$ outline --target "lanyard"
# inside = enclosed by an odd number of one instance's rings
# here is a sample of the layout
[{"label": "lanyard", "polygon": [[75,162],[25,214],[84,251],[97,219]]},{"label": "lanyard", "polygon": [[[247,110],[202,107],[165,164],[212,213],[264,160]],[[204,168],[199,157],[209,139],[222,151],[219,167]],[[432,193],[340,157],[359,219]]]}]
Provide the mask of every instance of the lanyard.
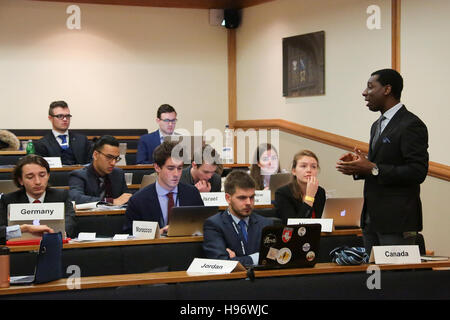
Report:
[{"label": "lanyard", "polygon": [[244,257],[246,254],[244,243],[242,239],[243,237],[240,232],[238,227],[231,215],[231,214],[227,209],[227,212],[228,214],[235,231],[238,236],[239,237],[242,250]]}]

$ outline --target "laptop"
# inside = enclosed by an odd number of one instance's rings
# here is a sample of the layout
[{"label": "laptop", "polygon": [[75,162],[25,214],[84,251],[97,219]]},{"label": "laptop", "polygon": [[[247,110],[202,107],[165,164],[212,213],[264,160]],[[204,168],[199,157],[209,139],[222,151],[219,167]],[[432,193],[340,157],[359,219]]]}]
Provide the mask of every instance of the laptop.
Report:
[{"label": "laptop", "polygon": [[267,226],[262,230],[258,266],[253,267],[256,270],[278,269],[291,268],[300,268],[313,267],[319,259],[321,228],[321,224],[305,224],[303,225],[287,226],[285,225]]},{"label": "laptop", "polygon": [[169,226],[167,236],[191,236],[195,235],[199,236],[203,235],[203,227],[204,221],[210,217],[218,212],[218,206],[182,206],[178,207],[173,207],[171,212]]},{"label": "laptop", "polygon": [[14,180],[0,180],[0,194],[4,193],[5,194],[18,190],[18,188],[13,181]]},{"label": "laptop", "polygon": [[23,285],[45,283],[62,278],[62,237],[61,233],[54,233],[50,234],[44,234],[40,243],[40,247],[38,251],[34,275],[22,276],[14,276],[10,277],[10,284],[15,285]]},{"label": "laptop", "polygon": [[333,224],[335,229],[353,229],[360,228],[360,218],[363,206],[364,199],[362,198],[328,198],[325,203],[324,212],[323,210],[322,218],[333,218]]},{"label": "laptop", "polygon": [[[54,203],[34,204],[23,204],[25,203],[17,204],[8,204],[8,226],[15,225],[29,224],[34,225],[46,225],[54,230],[55,233],[61,232],[64,240],[66,238],[65,225],[65,205],[63,202],[59,203]],[[32,220],[34,219],[26,220],[28,219],[20,220],[11,220],[10,214],[11,210],[15,207],[20,207],[21,209],[25,205],[30,207],[30,209],[38,210],[40,206],[44,206],[47,204],[51,204],[55,206],[60,213],[61,219],[41,220]],[[15,241],[20,241],[34,239],[39,239],[39,236],[35,236],[30,233],[22,233],[21,237],[8,240],[12,242]]]},{"label": "laptop", "polygon": [[292,180],[292,174],[290,173],[278,173],[270,176],[269,187],[271,191],[271,199],[274,200],[275,198],[275,193],[277,190],[279,188],[290,183]]}]

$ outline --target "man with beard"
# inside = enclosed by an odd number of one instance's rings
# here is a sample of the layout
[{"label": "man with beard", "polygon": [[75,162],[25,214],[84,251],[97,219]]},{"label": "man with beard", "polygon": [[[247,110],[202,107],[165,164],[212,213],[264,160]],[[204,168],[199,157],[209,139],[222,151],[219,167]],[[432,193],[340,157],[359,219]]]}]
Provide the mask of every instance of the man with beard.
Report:
[{"label": "man with beard", "polygon": [[227,177],[225,183],[225,196],[226,200],[229,205],[228,209],[207,219],[204,224],[204,235],[203,248],[207,258],[214,259],[237,260],[246,266],[254,265],[258,264],[261,233],[264,227],[272,224],[271,220],[253,213],[255,197],[255,182],[246,172],[237,170],[230,173]]}]

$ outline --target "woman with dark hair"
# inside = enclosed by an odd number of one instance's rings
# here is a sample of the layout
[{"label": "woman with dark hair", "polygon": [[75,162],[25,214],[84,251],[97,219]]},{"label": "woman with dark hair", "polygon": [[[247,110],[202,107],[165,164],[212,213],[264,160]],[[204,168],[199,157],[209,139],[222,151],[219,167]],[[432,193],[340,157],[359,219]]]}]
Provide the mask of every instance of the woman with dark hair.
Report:
[{"label": "woman with dark hair", "polygon": [[258,146],[255,153],[252,165],[250,171],[250,176],[255,180],[256,184],[256,190],[265,190],[269,189],[270,176],[280,172],[279,161],[278,153],[275,147],[269,143],[263,143]]},{"label": "woman with dark hair", "polygon": [[278,189],[275,194],[275,203],[278,215],[282,220],[285,225],[289,218],[321,218],[326,199],[325,190],[319,184],[317,177],[319,169],[319,162],[317,156],[312,152],[308,150],[302,150],[295,155],[292,164],[292,173],[293,177],[291,183]]}]

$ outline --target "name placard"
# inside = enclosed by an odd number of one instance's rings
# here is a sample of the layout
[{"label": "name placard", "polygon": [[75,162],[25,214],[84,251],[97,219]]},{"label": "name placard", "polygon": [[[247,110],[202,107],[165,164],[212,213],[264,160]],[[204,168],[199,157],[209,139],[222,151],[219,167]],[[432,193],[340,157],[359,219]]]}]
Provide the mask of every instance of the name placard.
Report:
[{"label": "name placard", "polygon": [[375,262],[375,264],[414,264],[421,263],[420,253],[418,245],[406,245],[402,246],[398,245],[399,246],[373,246],[372,249],[369,262]]},{"label": "name placard", "polygon": [[133,227],[132,225],[133,235],[134,237],[144,239],[152,239],[159,238],[160,236],[159,226],[158,222],[148,221],[133,221]]},{"label": "name placard", "polygon": [[44,158],[48,163],[50,168],[62,168],[62,162],[60,157],[44,157]]},{"label": "name placard", "polygon": [[[205,206],[229,206],[225,198],[225,192],[202,192],[201,196]],[[271,205],[271,190],[255,190],[255,205]]]},{"label": "name placard", "polygon": [[239,261],[225,260],[207,259],[195,258],[192,262],[187,271],[187,273],[194,274],[200,274],[198,273],[206,274],[225,274],[238,271],[244,271],[246,270],[243,266]]},{"label": "name placard", "polygon": [[288,219],[287,223],[288,225],[309,224],[321,224],[321,232],[332,232],[333,230],[333,219],[320,219],[304,218],[302,219]]},{"label": "name placard", "polygon": [[62,203],[33,203],[11,204],[8,205],[9,211],[9,220],[12,221],[37,220],[60,220],[64,219],[65,204],[61,202]]}]

